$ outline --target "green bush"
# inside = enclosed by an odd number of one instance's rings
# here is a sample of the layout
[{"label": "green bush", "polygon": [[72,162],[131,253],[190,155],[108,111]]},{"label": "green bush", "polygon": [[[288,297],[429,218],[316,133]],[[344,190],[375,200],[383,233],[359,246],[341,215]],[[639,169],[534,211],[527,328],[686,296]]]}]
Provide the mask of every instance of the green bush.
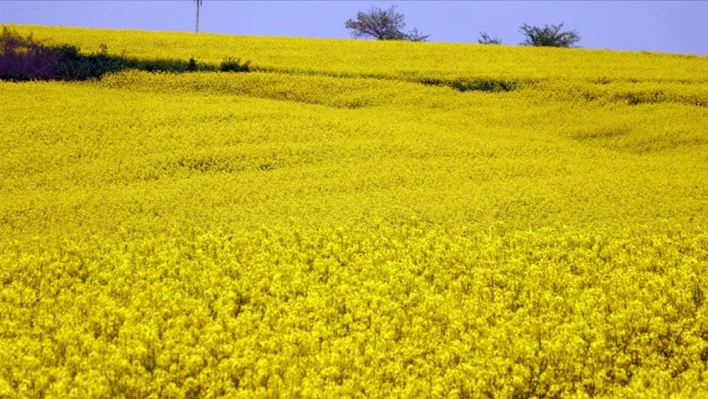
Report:
[{"label": "green bush", "polygon": [[196,61],[192,56],[189,60],[188,65],[186,70],[190,72],[194,72],[198,70],[197,63],[196,65]]},{"label": "green bush", "polygon": [[112,57],[107,54],[107,47],[102,44],[99,54],[81,55],[78,47],[71,45],[64,45],[55,48],[60,54],[56,67],[57,73],[57,79],[64,80],[80,80],[97,79],[107,73],[116,72],[125,69],[125,63],[123,59],[119,57]]},{"label": "green bush", "polygon": [[424,79],[420,80],[421,84],[435,86],[446,86],[462,92],[473,91],[493,92],[495,93],[512,91],[518,89],[519,82],[513,80],[482,78],[476,78],[478,79],[456,80]]},{"label": "green bush", "polygon": [[228,57],[221,62],[219,70],[223,72],[249,72],[250,68],[250,61],[247,61],[242,64],[240,59],[235,59]]}]

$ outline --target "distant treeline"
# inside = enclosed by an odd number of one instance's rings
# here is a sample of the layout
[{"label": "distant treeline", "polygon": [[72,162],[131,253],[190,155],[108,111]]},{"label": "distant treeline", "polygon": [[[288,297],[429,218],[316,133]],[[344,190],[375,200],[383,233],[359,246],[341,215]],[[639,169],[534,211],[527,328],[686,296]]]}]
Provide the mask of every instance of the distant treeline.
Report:
[{"label": "distant treeline", "polygon": [[16,81],[47,80],[79,81],[97,79],[107,73],[116,72],[126,69],[134,69],[152,72],[165,72],[180,73],[201,71],[250,72],[250,61],[243,62],[239,59],[227,58],[218,66],[198,63],[193,57],[186,61],[165,59],[145,60],[123,56],[109,55],[106,44],[102,44],[96,53],[82,54],[77,46],[65,44],[59,45],[48,45],[35,40],[31,34],[26,37],[3,26],[0,36],[0,80]]}]

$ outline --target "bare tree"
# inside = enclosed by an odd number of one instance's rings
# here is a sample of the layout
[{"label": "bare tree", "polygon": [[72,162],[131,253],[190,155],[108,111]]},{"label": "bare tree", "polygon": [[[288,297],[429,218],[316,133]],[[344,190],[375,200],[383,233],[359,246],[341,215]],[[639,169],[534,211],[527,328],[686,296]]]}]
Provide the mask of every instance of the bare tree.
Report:
[{"label": "bare tree", "polygon": [[526,36],[525,41],[520,45],[533,46],[564,47],[570,48],[577,47],[575,44],[580,41],[581,38],[576,30],[562,32],[561,30],[564,24],[562,23],[558,25],[550,25],[546,24],[544,28],[534,26],[530,26],[526,24],[522,25],[518,30]]},{"label": "bare tree", "polygon": [[202,4],[203,0],[194,0],[196,4],[196,27],[195,32],[198,33],[199,31],[199,17],[200,7]]},{"label": "bare tree", "polygon": [[345,22],[345,28],[350,30],[353,37],[371,37],[380,40],[397,40],[426,41],[429,35],[423,35],[415,29],[408,33],[404,33],[405,23],[405,15],[395,12],[396,6],[394,5],[387,9],[381,9],[374,6],[369,12],[358,12],[356,20],[350,19]]}]

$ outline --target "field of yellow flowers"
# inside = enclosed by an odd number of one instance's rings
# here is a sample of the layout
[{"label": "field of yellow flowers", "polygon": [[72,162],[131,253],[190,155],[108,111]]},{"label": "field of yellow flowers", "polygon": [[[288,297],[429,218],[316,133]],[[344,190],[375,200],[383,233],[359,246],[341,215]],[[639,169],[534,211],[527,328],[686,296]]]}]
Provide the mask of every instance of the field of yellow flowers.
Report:
[{"label": "field of yellow flowers", "polygon": [[124,71],[90,82],[0,82],[0,398],[431,397],[471,398],[702,397],[708,389],[708,57],[651,53],[452,44],[305,39],[24,26],[12,27],[49,43],[71,43],[90,53],[105,43],[110,53],[145,59],[190,59],[215,66],[228,56],[251,60],[254,72],[173,74]]}]

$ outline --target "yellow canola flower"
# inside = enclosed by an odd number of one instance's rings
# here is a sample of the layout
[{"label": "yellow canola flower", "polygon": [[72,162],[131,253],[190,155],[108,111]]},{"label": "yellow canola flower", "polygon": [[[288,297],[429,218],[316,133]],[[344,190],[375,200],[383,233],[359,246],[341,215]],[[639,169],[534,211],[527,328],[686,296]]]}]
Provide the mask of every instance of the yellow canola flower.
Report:
[{"label": "yellow canola flower", "polygon": [[[428,229],[426,234],[411,232],[419,226],[414,224],[393,228],[347,228],[347,241],[336,254],[323,251],[301,256],[313,242],[325,247],[338,245],[340,229],[290,231],[268,230],[235,233],[188,230],[131,241],[98,236],[62,243],[42,243],[30,252],[22,252],[19,241],[4,250],[0,266],[11,273],[3,277],[2,306],[2,373],[4,394],[11,396],[215,396],[254,395],[311,396],[344,395],[523,396],[619,396],[648,392],[692,395],[705,390],[708,315],[704,304],[708,272],[708,235],[689,235],[670,227],[652,233],[622,232],[595,237],[550,229],[506,234],[465,229]],[[620,262],[625,257],[660,260],[665,268],[657,268],[655,262]],[[354,250],[367,242],[375,251],[362,253]],[[449,250],[436,253],[428,249],[441,244]],[[488,240],[495,240],[494,250],[488,250]]]},{"label": "yellow canola flower", "polygon": [[699,397],[708,392],[708,279],[707,58],[664,54],[465,45],[242,37],[19,26],[18,30],[52,42],[76,44],[89,53],[104,42],[111,53],[143,58],[195,59],[216,65],[227,55],[251,60],[256,72],[172,74],[123,71],[92,82],[0,83],[0,397],[455,397]]}]

